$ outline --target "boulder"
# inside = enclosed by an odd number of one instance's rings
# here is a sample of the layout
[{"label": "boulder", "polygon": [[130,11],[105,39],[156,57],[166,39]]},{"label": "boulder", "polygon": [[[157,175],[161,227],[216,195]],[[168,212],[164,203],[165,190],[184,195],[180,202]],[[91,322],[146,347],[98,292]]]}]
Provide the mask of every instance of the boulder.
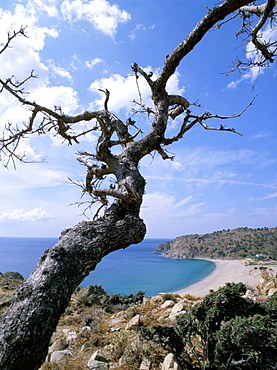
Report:
[{"label": "boulder", "polygon": [[169,307],[171,307],[175,305],[175,302],[172,300],[166,300],[161,306],[162,309]]},{"label": "boulder", "polygon": [[173,315],[180,312],[185,310],[186,308],[186,303],[183,301],[181,301],[177,303],[172,307],[171,311],[171,315]]},{"label": "boulder", "polygon": [[148,359],[143,359],[143,360],[140,366],[139,370],[150,370],[151,366],[151,361]]},{"label": "boulder", "polygon": [[75,343],[77,339],[77,335],[76,331],[72,331],[68,329],[63,329],[62,332],[64,333],[66,340],[68,344],[74,344],[74,341]]},{"label": "boulder", "polygon": [[126,325],[125,330],[135,330],[139,328],[141,323],[140,322],[140,315],[138,314],[132,318]]},{"label": "boulder", "polygon": [[108,370],[108,364],[104,362],[94,360],[90,360],[87,365],[90,370]]},{"label": "boulder", "polygon": [[91,356],[90,360],[94,360],[102,362],[106,362],[106,363],[108,362],[106,358],[103,353],[99,350],[98,350]]},{"label": "boulder", "polygon": [[91,370],[106,370],[108,369],[108,365],[106,357],[103,354],[103,353],[98,350],[91,356],[91,357],[88,362],[87,367]]},{"label": "boulder", "polygon": [[162,370],[181,370],[181,368],[176,361],[173,354],[171,353],[169,353],[165,358],[163,363],[162,366]]},{"label": "boulder", "polygon": [[58,351],[65,350],[67,346],[67,343],[65,339],[63,338],[58,338],[57,340],[53,342],[51,346],[49,348],[48,353],[52,354],[53,352]]},{"label": "boulder", "polygon": [[272,296],[276,291],[277,293],[277,288],[271,288],[270,290],[269,288],[268,295],[268,296]]},{"label": "boulder", "polygon": [[55,351],[51,354],[50,361],[50,362],[57,363],[61,363],[65,361],[69,358],[72,358],[72,356],[71,352],[67,349],[65,350],[61,350]]}]

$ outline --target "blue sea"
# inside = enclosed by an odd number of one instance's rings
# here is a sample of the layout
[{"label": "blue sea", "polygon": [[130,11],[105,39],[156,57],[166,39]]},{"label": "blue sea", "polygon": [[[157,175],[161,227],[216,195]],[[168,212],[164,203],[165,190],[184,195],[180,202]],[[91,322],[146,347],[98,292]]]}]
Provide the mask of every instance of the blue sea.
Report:
[{"label": "blue sea", "polygon": [[[134,294],[142,290],[146,296],[154,296],[161,292],[173,292],[191,285],[207,276],[214,270],[215,266],[213,262],[202,260],[175,260],[163,257],[153,252],[158,245],[170,239],[146,239],[139,244],[132,245],[126,249],[116,251],[103,258],[94,271],[82,282],[81,286],[85,287],[89,285],[93,285],[100,284],[108,294],[119,294],[123,295]],[[51,247],[57,242],[58,238],[12,238],[0,237],[0,272],[13,271],[21,273],[26,280],[35,267],[39,257],[45,249]]]}]

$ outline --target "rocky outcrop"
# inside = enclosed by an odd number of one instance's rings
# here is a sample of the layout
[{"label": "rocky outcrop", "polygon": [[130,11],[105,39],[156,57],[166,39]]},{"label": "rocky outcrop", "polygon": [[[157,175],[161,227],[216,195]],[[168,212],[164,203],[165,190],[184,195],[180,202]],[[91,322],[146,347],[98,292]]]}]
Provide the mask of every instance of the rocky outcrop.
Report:
[{"label": "rocky outcrop", "polygon": [[173,240],[159,245],[155,250],[155,253],[159,253],[166,257],[177,259],[194,259],[198,258],[223,259],[241,259],[249,257],[255,258],[256,255],[275,260],[277,259],[277,252],[276,248],[277,240],[277,228],[264,228],[252,229],[245,227],[232,230],[224,230],[218,231],[208,234],[200,235],[196,234],[180,236]]},{"label": "rocky outcrop", "polygon": [[[178,369],[176,362],[168,357],[164,363],[165,351],[156,345],[147,342],[140,335],[140,326],[149,326],[157,324],[164,325],[175,325],[177,316],[189,310],[199,299],[187,299],[175,293],[162,293],[154,297],[145,297],[141,303],[131,305],[123,310],[113,313],[102,309],[104,307],[95,305],[88,307],[80,304],[76,298],[81,292],[82,288],[73,297],[71,304],[53,336],[46,361],[41,370],[47,369],[47,362],[55,362],[69,367],[71,363],[79,364],[81,368],[87,368],[91,370],[124,369],[128,369],[130,364],[136,368],[142,370],[161,367],[163,362],[165,370],[171,369],[171,363],[174,363],[172,369]],[[94,289],[90,288],[83,291],[89,294]],[[102,289],[95,288],[99,293]]]},{"label": "rocky outcrop", "polygon": [[[168,370],[180,370],[179,366],[173,354],[168,353],[156,344],[151,343],[141,336],[141,327],[150,327],[154,325],[175,326],[178,316],[191,312],[192,308],[201,299],[188,295],[183,297],[175,293],[161,293],[153,297],[143,297],[140,303],[120,304],[115,304],[113,310],[106,308],[111,306],[93,305],[87,305],[86,297],[93,299],[94,293],[99,303],[106,296],[111,299],[99,285],[95,287],[79,288],[72,297],[71,303],[68,307],[52,337],[47,356],[40,370],[46,370],[55,363],[63,368],[77,365],[81,368],[93,370],[122,369],[129,369],[131,363],[134,368],[141,370],[159,369]],[[254,300],[263,300],[277,290],[277,279],[267,271],[262,271],[262,275],[256,289],[247,292],[245,296]],[[122,298],[124,302],[125,297],[116,296],[116,302]]]},{"label": "rocky outcrop", "polygon": [[16,272],[9,271],[4,273],[2,273],[4,274],[0,273],[0,277],[8,279],[19,280],[23,281],[24,279],[24,278],[20,273]]}]

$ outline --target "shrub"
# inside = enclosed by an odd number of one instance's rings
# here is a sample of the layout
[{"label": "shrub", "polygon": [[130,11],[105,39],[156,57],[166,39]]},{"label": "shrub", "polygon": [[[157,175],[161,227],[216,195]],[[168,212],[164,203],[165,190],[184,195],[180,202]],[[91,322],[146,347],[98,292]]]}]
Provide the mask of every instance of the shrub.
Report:
[{"label": "shrub", "polygon": [[241,369],[245,368],[254,369],[276,368],[277,358],[277,327],[275,322],[268,316],[255,315],[246,318],[240,317],[235,317],[224,324],[221,329],[216,335],[217,339],[215,350],[214,368],[225,369],[227,364],[230,368]]},{"label": "shrub", "polygon": [[193,307],[191,312],[178,316],[176,326],[167,327],[155,326],[150,329],[142,328],[142,336],[158,343],[169,352],[174,354],[183,368],[228,369],[263,369],[276,368],[277,360],[277,292],[265,302],[257,303],[241,296],[247,291],[243,283],[238,284],[228,284],[207,296],[199,303]]}]

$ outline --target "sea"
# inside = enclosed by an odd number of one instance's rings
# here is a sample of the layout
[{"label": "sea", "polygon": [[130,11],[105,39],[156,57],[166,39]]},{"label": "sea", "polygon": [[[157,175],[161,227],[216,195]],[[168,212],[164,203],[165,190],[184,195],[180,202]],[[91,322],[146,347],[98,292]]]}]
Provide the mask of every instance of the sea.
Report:
[{"label": "sea", "polygon": [[[208,275],[216,268],[214,262],[203,260],[176,260],[164,257],[153,252],[158,245],[171,239],[145,239],[140,243],[111,253],[103,258],[94,271],[91,272],[83,281],[81,286],[86,287],[89,285],[101,285],[108,294],[117,294],[124,295],[135,294],[139,291],[144,292],[146,296],[154,296],[162,292],[173,292],[187,287],[202,279]],[[0,272],[14,271],[22,274],[25,279],[29,276],[36,266],[38,259],[45,249],[51,247],[57,242],[58,238],[38,238],[0,237]]]}]

